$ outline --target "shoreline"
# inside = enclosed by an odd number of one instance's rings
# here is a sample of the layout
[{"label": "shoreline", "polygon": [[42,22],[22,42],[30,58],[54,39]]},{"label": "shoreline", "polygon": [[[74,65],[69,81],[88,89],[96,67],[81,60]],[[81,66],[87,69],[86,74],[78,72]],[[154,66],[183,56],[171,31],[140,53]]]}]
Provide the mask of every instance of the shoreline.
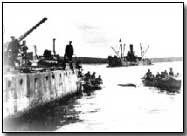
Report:
[{"label": "shoreline", "polygon": [[[80,61],[82,64],[103,64],[108,63],[108,62],[107,58],[103,58],[91,57],[76,57],[72,59]],[[147,58],[150,59],[152,63],[167,62],[182,61],[183,61],[183,57],[168,57],[164,58]]]}]

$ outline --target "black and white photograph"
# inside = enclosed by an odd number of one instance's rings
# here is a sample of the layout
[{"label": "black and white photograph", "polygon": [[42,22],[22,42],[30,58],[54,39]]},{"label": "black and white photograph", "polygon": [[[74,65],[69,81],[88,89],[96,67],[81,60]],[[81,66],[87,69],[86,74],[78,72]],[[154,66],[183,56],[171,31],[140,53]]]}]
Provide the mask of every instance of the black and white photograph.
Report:
[{"label": "black and white photograph", "polygon": [[76,2],[72,3],[68,2],[35,2],[30,3],[22,2],[2,2],[2,110],[3,132],[56,132],[60,133],[69,132],[121,132],[125,133],[148,132],[184,132],[184,61],[184,2],[162,3],[140,2],[136,3],[114,2],[80,2]]}]

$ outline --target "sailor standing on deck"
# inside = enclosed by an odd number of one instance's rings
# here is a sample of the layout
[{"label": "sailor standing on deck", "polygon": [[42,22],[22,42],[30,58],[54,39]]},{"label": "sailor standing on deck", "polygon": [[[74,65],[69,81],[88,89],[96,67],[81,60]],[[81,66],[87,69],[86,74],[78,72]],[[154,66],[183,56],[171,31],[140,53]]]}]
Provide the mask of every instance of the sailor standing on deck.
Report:
[{"label": "sailor standing on deck", "polygon": [[67,45],[66,46],[64,58],[65,58],[65,62],[68,61],[70,65],[71,69],[73,69],[72,60],[73,50],[72,41],[69,41],[69,44]]},{"label": "sailor standing on deck", "polygon": [[17,60],[18,54],[20,51],[20,45],[17,39],[13,36],[11,36],[11,41],[8,45],[7,51],[9,56],[9,63],[11,66],[15,66],[15,62],[19,61]]},{"label": "sailor standing on deck", "polygon": [[67,61],[72,61],[73,50],[72,41],[71,42],[70,40],[68,45],[66,45],[65,53],[65,57],[69,60]]},{"label": "sailor standing on deck", "polygon": [[22,56],[24,60],[24,64],[26,64],[28,63],[27,60],[28,62],[27,57],[28,57],[27,54],[28,47],[26,45],[26,41],[24,40],[21,46]]}]

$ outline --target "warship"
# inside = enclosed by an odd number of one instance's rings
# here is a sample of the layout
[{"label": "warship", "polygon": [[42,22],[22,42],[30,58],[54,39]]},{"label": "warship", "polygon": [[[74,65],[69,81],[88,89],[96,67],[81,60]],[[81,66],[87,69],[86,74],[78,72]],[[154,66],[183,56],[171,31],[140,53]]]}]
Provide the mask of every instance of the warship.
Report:
[{"label": "warship", "polygon": [[152,65],[152,63],[150,59],[146,58],[144,58],[144,56],[146,53],[149,47],[148,45],[148,48],[144,51],[142,51],[142,47],[140,43],[141,53],[141,57],[136,56],[133,48],[133,44],[131,44],[129,45],[130,51],[128,51],[127,56],[125,56],[123,55],[125,50],[125,43],[123,47],[122,48],[121,38],[120,41],[120,51],[116,51],[113,47],[111,47],[114,51],[116,55],[114,56],[108,56],[108,66],[106,67],[114,67],[125,66],[125,67],[129,66],[133,66],[148,65]]},{"label": "warship", "polygon": [[34,46],[35,55],[33,55],[33,52],[27,52],[28,48],[23,40],[42,24],[46,22],[47,18],[44,18],[18,38],[12,37],[12,41],[8,42],[9,43],[4,44],[3,49],[3,118],[15,116],[19,116],[26,112],[30,111],[29,110],[48,103],[55,100],[78,93],[82,91],[81,78],[79,77],[80,69],[81,68],[79,64],[75,62],[66,61],[56,53],[55,48],[55,39],[53,39],[53,53],[49,50],[45,49],[43,56],[38,56],[36,46]]}]

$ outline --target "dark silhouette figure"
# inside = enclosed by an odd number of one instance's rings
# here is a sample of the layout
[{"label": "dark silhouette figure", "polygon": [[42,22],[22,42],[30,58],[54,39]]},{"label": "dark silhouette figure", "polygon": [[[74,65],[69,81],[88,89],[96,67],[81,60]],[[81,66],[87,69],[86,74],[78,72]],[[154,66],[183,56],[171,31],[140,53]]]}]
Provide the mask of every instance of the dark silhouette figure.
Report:
[{"label": "dark silhouette figure", "polygon": [[169,74],[170,76],[174,76],[174,73],[172,68],[170,68]]},{"label": "dark silhouette figure", "polygon": [[92,79],[95,79],[95,74],[97,73],[93,72],[93,74],[91,76]]},{"label": "dark silhouette figure", "polygon": [[100,75],[99,75],[97,79],[96,77],[96,81],[98,84],[102,84],[103,83]]},{"label": "dark silhouette figure", "polygon": [[76,65],[75,65],[78,70],[80,71],[81,67],[82,69],[81,62],[82,61],[77,60],[76,63]]},{"label": "dark silhouette figure", "polygon": [[84,74],[85,78],[90,78],[91,76],[90,71],[88,71],[85,75]]},{"label": "dark silhouette figure", "polygon": [[[64,58],[65,63],[68,62],[70,67],[73,71],[74,73],[72,61],[73,50],[72,41],[69,41],[69,44],[67,45],[66,46]],[[65,70],[66,65],[64,68]]]},{"label": "dark silhouette figure", "polygon": [[9,55],[9,63],[11,66],[15,66],[15,62],[18,62],[17,58],[18,56],[19,51],[20,53],[20,47],[21,47],[17,39],[13,36],[11,36],[11,41],[8,46],[7,51]]},{"label": "dark silhouette figure", "polygon": [[157,71],[156,78],[159,79],[161,78],[161,74],[158,72]]},{"label": "dark silhouette figure", "polygon": [[50,50],[45,49],[44,53],[43,54],[44,57],[48,59],[52,58],[52,55]]},{"label": "dark silhouette figure", "polygon": [[152,72],[151,72],[149,68],[148,71],[146,74],[146,79],[148,79],[149,80],[153,78]]},{"label": "dark silhouette figure", "polygon": [[27,65],[29,61],[28,58],[28,54],[27,53],[28,47],[26,45],[26,41],[24,40],[21,46],[21,49],[22,53],[21,54],[24,61],[24,65]]},{"label": "dark silhouette figure", "polygon": [[65,52],[65,58],[69,59],[68,60],[68,61],[72,61],[73,50],[72,41],[69,41],[69,43],[66,47]]},{"label": "dark silhouette figure", "polygon": [[168,74],[167,70],[164,71],[165,77],[166,78],[167,78],[169,74]]}]

